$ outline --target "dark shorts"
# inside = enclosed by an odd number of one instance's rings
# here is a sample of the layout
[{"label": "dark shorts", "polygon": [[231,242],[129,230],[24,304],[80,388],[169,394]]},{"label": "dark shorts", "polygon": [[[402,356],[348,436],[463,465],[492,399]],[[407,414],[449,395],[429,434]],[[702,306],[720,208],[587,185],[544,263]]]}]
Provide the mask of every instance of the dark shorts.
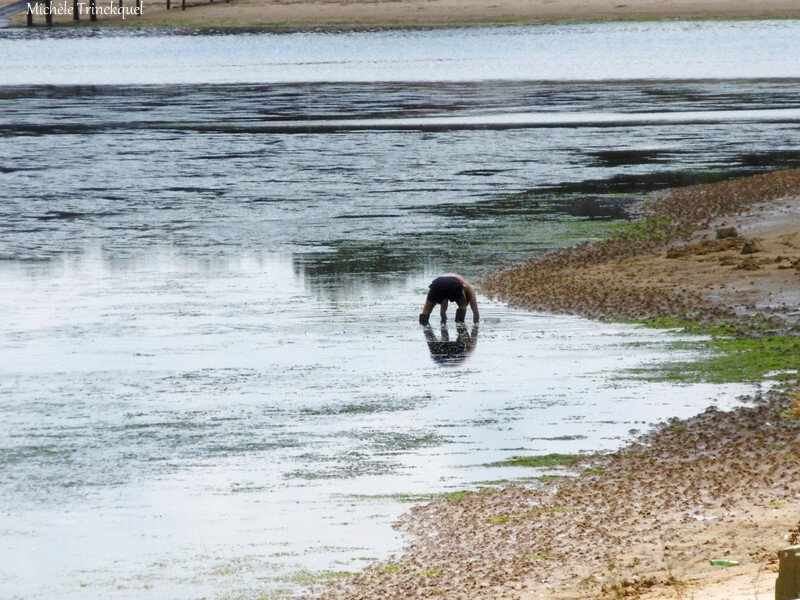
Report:
[{"label": "dark shorts", "polygon": [[464,285],[460,279],[450,276],[443,276],[433,280],[429,287],[429,292],[427,296],[427,301],[438,304],[445,300],[454,301],[462,300],[464,297]]}]

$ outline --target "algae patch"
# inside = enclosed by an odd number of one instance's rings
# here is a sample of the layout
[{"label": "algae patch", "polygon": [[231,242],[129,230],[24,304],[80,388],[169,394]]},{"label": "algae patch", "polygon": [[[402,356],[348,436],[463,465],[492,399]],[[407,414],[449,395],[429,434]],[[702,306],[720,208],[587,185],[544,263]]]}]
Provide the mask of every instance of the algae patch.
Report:
[{"label": "algae patch", "polygon": [[513,456],[507,459],[483,465],[490,467],[526,467],[541,468],[564,467],[571,467],[576,465],[582,457],[574,454],[559,454],[555,453],[551,454],[532,456]]},{"label": "algae patch", "polygon": [[488,523],[503,524],[508,523],[513,518],[509,515],[497,515],[493,516],[490,516],[485,519]]},{"label": "algae patch", "polygon": [[669,219],[663,218],[648,218],[643,220],[631,221],[623,221],[616,223],[614,227],[611,231],[611,237],[632,240],[650,240],[665,241],[674,236],[676,230],[675,226]]},{"label": "algae patch", "polygon": [[342,578],[350,577],[356,575],[356,573],[345,571],[318,571],[300,570],[285,576],[276,577],[275,581],[307,587],[321,583]]},{"label": "algae patch", "polygon": [[651,381],[666,381],[680,383],[739,383],[760,381],[771,378],[785,379],[787,374],[796,371],[800,365],[800,337],[789,333],[767,334],[756,332],[746,335],[718,326],[704,328],[696,324],[682,327],[682,331],[688,333],[704,333],[710,337],[704,340],[675,342],[670,345],[674,350],[693,350],[703,353],[697,359],[671,362],[631,370],[633,374]]}]

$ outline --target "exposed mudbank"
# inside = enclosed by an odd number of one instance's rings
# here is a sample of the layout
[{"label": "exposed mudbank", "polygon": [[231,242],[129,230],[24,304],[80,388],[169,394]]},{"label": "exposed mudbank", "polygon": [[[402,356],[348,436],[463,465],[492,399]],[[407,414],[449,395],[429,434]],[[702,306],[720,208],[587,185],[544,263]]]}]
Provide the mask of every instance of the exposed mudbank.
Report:
[{"label": "exposed mudbank", "polygon": [[[484,287],[488,292],[518,307],[580,314],[591,317],[643,319],[668,316],[702,320],[736,320],[741,315],[791,323],[798,322],[796,297],[800,294],[800,170],[789,170],[738,179],[680,188],[650,200],[637,207],[641,218],[609,239],[556,252],[487,277]],[[740,234],[736,238],[715,240],[715,230],[722,225],[734,225]],[[762,240],[762,251],[748,257],[741,252],[748,237]]]},{"label": "exposed mudbank", "polygon": [[[398,524],[412,538],[404,553],[377,564],[364,573],[341,580],[322,591],[322,597],[339,599],[440,597],[465,599],[496,598],[547,598],[559,592],[567,597],[634,597],[651,587],[680,585],[685,577],[704,571],[709,559],[726,555],[746,564],[770,561],[769,547],[795,524],[800,490],[800,466],[795,458],[800,450],[800,413],[796,388],[788,387],[751,398],[747,405],[727,413],[711,408],[689,420],[674,419],[617,452],[583,459],[577,471],[580,476],[561,478],[550,485],[533,487],[512,486],[499,491],[489,490],[436,501],[412,509]],[[728,534],[717,535],[724,525]],[[731,527],[732,522],[750,526]]]}]

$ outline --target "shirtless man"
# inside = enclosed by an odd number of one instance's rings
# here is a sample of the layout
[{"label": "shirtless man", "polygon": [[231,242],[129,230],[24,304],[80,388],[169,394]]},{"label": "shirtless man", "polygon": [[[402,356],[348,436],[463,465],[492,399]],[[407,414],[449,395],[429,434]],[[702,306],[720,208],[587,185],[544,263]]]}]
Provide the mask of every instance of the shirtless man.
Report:
[{"label": "shirtless man", "polygon": [[464,322],[467,304],[471,307],[474,324],[479,322],[479,313],[476,293],[473,287],[460,275],[453,273],[448,273],[434,279],[430,286],[426,301],[419,318],[419,324],[428,325],[431,312],[436,304],[441,304],[440,314],[442,322],[446,322],[446,312],[450,301],[456,302],[458,307],[455,318],[456,323]]}]

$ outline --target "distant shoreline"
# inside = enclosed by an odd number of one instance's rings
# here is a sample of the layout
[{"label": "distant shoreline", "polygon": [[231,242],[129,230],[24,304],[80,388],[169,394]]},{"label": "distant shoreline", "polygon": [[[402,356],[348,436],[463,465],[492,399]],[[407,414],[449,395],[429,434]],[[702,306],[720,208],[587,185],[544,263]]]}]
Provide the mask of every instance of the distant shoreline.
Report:
[{"label": "distant shoreline", "polygon": [[[448,28],[479,26],[573,24],[607,22],[726,20],[767,20],[800,18],[800,5],[792,0],[766,0],[755,5],[743,0],[676,0],[668,6],[656,0],[599,0],[588,5],[577,0],[499,0],[495,3],[478,0],[411,0],[364,2],[345,0],[324,0],[320,2],[276,0],[244,0],[218,1],[180,9],[180,1],[173,0],[171,9],[166,11],[166,1],[143,0],[143,15],[121,18],[118,13],[99,14],[97,22],[92,23],[82,15],[81,21],[74,21],[69,13],[72,0],[54,0],[54,25],[71,27],[106,26],[183,28],[277,32],[310,31],[392,30]],[[12,26],[25,26],[25,14],[21,11],[11,19]],[[118,0],[97,0],[97,6],[118,5]],[[37,16],[34,24],[44,26],[43,17]],[[7,0],[0,0],[0,8],[12,4]],[[123,5],[134,6],[134,0],[124,0]]]}]

